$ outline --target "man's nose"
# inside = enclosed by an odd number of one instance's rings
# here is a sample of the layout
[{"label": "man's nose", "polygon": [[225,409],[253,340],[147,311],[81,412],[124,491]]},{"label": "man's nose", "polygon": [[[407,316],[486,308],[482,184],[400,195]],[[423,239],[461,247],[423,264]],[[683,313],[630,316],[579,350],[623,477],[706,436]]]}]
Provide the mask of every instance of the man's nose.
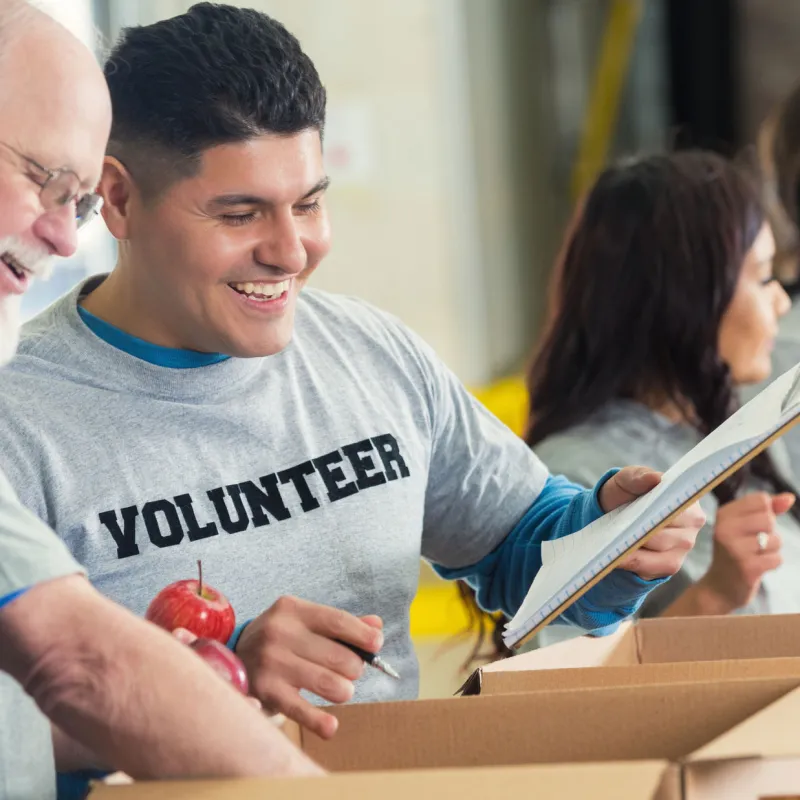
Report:
[{"label": "man's nose", "polygon": [[256,257],[260,263],[278,268],[285,273],[292,275],[299,274],[307,267],[307,255],[293,214],[289,212],[271,220],[268,230],[256,249]]},{"label": "man's nose", "polygon": [[56,254],[63,257],[69,257],[77,251],[77,223],[73,203],[53,209],[42,214],[37,220],[33,227],[33,232],[36,237],[48,250],[50,254]]}]

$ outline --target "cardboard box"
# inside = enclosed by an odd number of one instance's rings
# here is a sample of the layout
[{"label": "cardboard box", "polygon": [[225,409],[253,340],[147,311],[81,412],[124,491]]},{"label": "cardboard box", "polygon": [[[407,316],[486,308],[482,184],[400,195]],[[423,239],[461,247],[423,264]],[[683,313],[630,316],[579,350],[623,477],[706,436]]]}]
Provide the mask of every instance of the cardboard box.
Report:
[{"label": "cardboard box", "polygon": [[[671,618],[648,619],[622,625],[616,634],[606,637],[581,637],[490,664],[475,671],[460,690],[465,694],[478,694],[525,691],[540,688],[563,688],[582,685],[612,685],[630,681],[637,682],[704,679],[716,672],[713,663],[731,662],[718,673],[726,677],[791,674],[794,669],[800,669],[800,615],[736,616]],[[536,676],[533,671],[576,670],[574,674]],[[587,668],[599,668],[606,671],[591,676]],[[641,673],[623,668],[640,667]]]},{"label": "cardboard box", "polygon": [[[667,800],[747,800],[800,792],[800,743],[792,732],[800,727],[800,680],[775,678],[537,693],[336,708],[342,727],[333,741],[324,743],[305,732],[300,739],[305,750],[331,769],[408,769],[404,772],[351,773],[326,779],[141,783],[126,787],[101,787],[94,792],[95,800],[160,800],[179,798],[316,798],[334,800],[369,794],[390,800],[452,796],[467,800],[520,793],[543,799],[580,797]],[[515,766],[523,762],[555,761],[564,765]],[[642,760],[636,763],[597,763],[619,759]],[[480,767],[492,763],[512,766]]]},{"label": "cardboard box", "polygon": [[[680,762],[800,686],[800,676],[701,681],[621,687],[588,688],[433,700],[343,706],[330,710],[340,719],[339,732],[328,742],[304,730],[300,739],[303,750],[330,771],[360,771],[481,766],[650,760]],[[792,753],[800,755],[799,734]],[[798,723],[790,719],[789,728],[800,730]],[[763,755],[755,743],[751,755]]]},{"label": "cardboard box", "polygon": [[461,800],[490,800],[497,797],[521,798],[534,797],[538,800],[564,800],[568,798],[594,798],[598,800],[680,800],[679,774],[665,762],[640,762],[640,763],[439,770],[396,773],[359,773],[335,775],[326,778],[167,782],[138,783],[123,787],[98,786],[90,795],[91,800],[300,800],[311,798],[318,800],[441,800],[452,797]]},{"label": "cardboard box", "polygon": [[[333,771],[438,768],[458,766],[577,763],[666,760],[680,771],[684,794],[677,791],[666,771],[661,795],[692,800],[751,800],[763,797],[800,791],[800,681],[795,677],[719,680],[674,684],[586,689],[339,708],[340,729],[333,741],[324,742],[304,731],[301,744],[308,754]],[[591,785],[591,796],[606,797],[607,787]]]},{"label": "cardboard box", "polygon": [[545,798],[643,798],[658,800],[758,800],[762,797],[800,793],[800,723],[800,677],[753,678],[541,692],[396,703],[344,706],[333,710],[341,722],[335,739],[325,742],[303,730],[298,740],[305,751],[330,770],[350,773],[314,780],[135,784],[129,787],[103,787],[95,792],[94,800],[157,800],[179,798],[317,798],[329,800],[368,794],[384,799],[454,797],[464,800],[501,796],[505,792]]}]

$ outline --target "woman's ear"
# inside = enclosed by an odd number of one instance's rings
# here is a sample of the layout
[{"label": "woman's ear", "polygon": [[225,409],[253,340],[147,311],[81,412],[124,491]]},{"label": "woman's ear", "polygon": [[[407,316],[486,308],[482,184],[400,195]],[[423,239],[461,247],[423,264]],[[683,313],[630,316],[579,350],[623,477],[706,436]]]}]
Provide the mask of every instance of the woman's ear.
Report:
[{"label": "woman's ear", "polygon": [[131,198],[134,192],[134,186],[132,178],[126,167],[117,159],[111,156],[105,156],[102,174],[97,190],[104,200],[101,212],[110,233],[118,240],[129,239],[130,213]]}]

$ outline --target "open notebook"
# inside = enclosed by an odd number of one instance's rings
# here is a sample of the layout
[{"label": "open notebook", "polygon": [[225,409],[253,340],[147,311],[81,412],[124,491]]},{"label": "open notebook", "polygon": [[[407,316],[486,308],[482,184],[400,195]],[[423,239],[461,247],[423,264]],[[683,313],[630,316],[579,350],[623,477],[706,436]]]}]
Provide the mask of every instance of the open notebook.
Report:
[{"label": "open notebook", "polygon": [[619,561],[642,544],[685,508],[711,490],[789,429],[800,421],[800,366],[796,366],[784,374],[739,410],[663,474],[661,483],[649,493],[609,513],[580,531],[554,541],[542,543],[542,566],[518,612],[508,624],[502,635],[508,647],[516,647],[561,613],[617,565]]}]

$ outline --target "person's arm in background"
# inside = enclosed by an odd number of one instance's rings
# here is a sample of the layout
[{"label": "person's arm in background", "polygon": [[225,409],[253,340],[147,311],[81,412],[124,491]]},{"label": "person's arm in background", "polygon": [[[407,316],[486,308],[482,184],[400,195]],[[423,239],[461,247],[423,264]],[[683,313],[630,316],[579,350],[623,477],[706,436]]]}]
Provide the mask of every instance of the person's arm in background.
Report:
[{"label": "person's arm in background", "polygon": [[321,770],[303,754],[253,706],[220,678],[200,659],[166,633],[100,596],[83,577],[69,576],[38,584],[0,609],[0,668],[16,678],[48,717],[68,736],[109,764],[135,778],[196,777],[323,774]]},{"label": "person's arm in background", "polygon": [[[764,492],[752,492],[718,508],[713,533],[713,555],[710,567],[696,582],[690,585],[662,611],[661,616],[708,616],[729,614],[751,603],[758,591],[765,573],[781,566],[781,541],[776,529],[777,517],[788,512],[794,504],[796,498],[791,494],[770,495]],[[758,537],[762,534],[767,534],[763,549],[759,548]]]},{"label": "person's arm in background", "polygon": [[[475,589],[478,605],[489,611],[500,611],[512,617],[520,606],[541,566],[541,542],[554,540],[580,530],[613,509],[652,489],[660,479],[658,473],[645,468],[630,467],[620,471],[610,471],[590,491],[561,477],[549,477],[543,490],[521,520],[495,550],[475,564],[453,569],[434,564],[436,571],[445,579],[462,579]],[[678,572],[704,521],[702,511],[695,504],[626,559],[618,567],[565,610],[558,620],[600,635],[612,632],[623,620],[637,613],[648,594],[667,579]]]}]

